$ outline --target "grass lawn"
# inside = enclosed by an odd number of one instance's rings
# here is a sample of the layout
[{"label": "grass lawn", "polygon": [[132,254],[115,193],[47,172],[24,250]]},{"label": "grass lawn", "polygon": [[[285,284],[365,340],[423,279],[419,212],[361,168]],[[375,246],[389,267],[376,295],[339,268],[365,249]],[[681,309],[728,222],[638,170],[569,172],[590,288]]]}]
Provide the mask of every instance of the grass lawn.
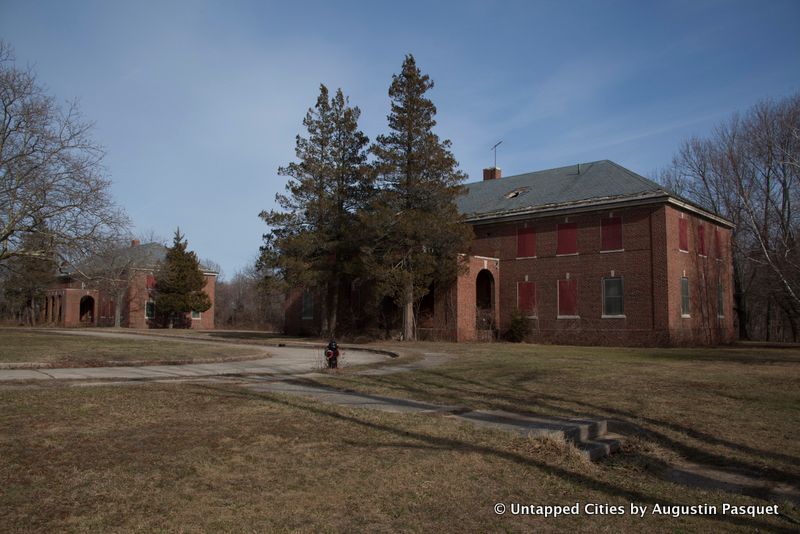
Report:
[{"label": "grass lawn", "polygon": [[500,343],[448,345],[420,343],[419,350],[438,351],[458,350],[458,356],[442,367],[386,376],[339,375],[321,380],[325,383],[371,393],[386,394],[472,408],[504,410],[523,414],[607,418],[612,430],[638,437],[641,459],[653,468],[664,461],[691,460],[752,474],[776,482],[800,483],[800,348],[637,349],[626,348],[558,347]]},{"label": "grass lawn", "polygon": [[38,362],[48,364],[54,367],[76,367],[108,365],[128,365],[132,362],[160,363],[242,359],[264,353],[258,349],[232,346],[228,347],[153,338],[131,339],[104,338],[15,329],[0,328],[0,363]]},{"label": "grass lawn", "polygon": [[[319,404],[293,397],[260,393],[232,384],[147,384],[112,387],[44,387],[25,389],[0,388],[0,531],[231,531],[505,532],[549,531],[636,532],[797,531],[799,524],[777,516],[647,516],[615,515],[548,518],[494,514],[496,502],[547,505],[656,503],[675,505],[769,504],[763,497],[676,484],[670,480],[669,465],[686,459],[759,476],[765,482],[797,484],[800,477],[800,449],[795,441],[800,421],[800,351],[757,349],[680,350],[549,347],[502,344],[417,344],[412,350],[459,352],[444,367],[372,378],[345,372],[321,381],[360,390],[482,408],[551,415],[607,417],[629,436],[623,451],[600,463],[588,463],[562,444],[476,428],[443,417],[391,414]],[[796,519],[800,515],[796,506],[782,501],[779,510]]]}]

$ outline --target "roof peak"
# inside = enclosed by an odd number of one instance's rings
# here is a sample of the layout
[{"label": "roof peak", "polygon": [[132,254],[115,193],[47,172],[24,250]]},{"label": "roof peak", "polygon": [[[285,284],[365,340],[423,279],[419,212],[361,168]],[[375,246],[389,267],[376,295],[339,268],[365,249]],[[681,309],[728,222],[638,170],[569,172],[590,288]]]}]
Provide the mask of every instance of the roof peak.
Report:
[{"label": "roof peak", "polygon": [[[587,169],[593,165],[602,164],[612,165],[619,168],[632,175],[654,183],[650,180],[637,174],[632,171],[613,161],[608,159],[585,162],[578,162],[566,165],[521,173],[507,176],[499,179],[503,181],[524,176],[528,176],[566,170],[573,168],[577,170],[580,166],[582,175],[585,166]],[[479,182],[476,181],[472,182],[468,182],[466,185]]]}]

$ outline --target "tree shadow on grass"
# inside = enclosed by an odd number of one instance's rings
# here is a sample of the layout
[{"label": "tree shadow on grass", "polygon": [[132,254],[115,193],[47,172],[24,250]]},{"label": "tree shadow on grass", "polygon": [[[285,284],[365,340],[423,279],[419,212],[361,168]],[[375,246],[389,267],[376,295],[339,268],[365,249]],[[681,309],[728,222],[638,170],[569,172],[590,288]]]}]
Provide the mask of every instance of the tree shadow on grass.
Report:
[{"label": "tree shadow on grass", "polygon": [[[516,389],[491,381],[478,382],[429,370],[415,373],[413,385],[379,376],[370,378],[382,386],[433,402],[462,405],[469,404],[471,400],[486,408],[533,416],[558,416],[576,418],[594,418],[610,415],[609,430],[625,435],[639,435],[689,460],[714,465],[717,469],[733,474],[745,474],[777,482],[787,482],[796,485],[800,484],[798,477],[784,471],[698,448],[679,441],[658,430],[664,427],[702,442],[757,456],[764,456],[793,465],[800,463],[795,457],[777,452],[758,449],[713,436],[686,426],[611,407],[599,405],[566,397],[533,393],[522,394]],[[303,378],[302,382],[308,385],[325,386],[313,379]],[[643,421],[648,427],[640,426]],[[536,411],[535,406],[542,408]]]},{"label": "tree shadow on grass", "polygon": [[[546,404],[542,399],[563,404],[579,406],[585,410],[570,410],[562,406],[548,404],[551,408],[565,411],[583,417],[600,412],[610,414],[638,427],[637,421],[643,421],[656,427],[667,428],[708,444],[721,446],[741,452],[758,456],[762,456],[794,465],[800,464],[800,458],[778,452],[759,449],[727,440],[695,429],[691,427],[607,406],[603,406],[570,398],[532,392],[526,395],[515,394],[513,389],[495,382],[489,382],[481,383],[459,377],[454,377],[435,371],[428,371],[429,374],[443,379],[466,383],[478,387],[484,387],[496,393],[511,403],[530,402],[537,404]],[[535,395],[534,399],[527,395]],[[650,429],[649,432],[658,433]]]},{"label": "tree shadow on grass", "polygon": [[[632,502],[675,506],[680,503],[668,502],[655,494],[623,488],[605,481],[594,478],[586,474],[570,471],[564,468],[551,465],[522,454],[472,442],[413,431],[398,426],[370,421],[353,415],[342,413],[336,409],[329,409],[318,403],[312,404],[293,401],[286,395],[258,392],[239,387],[228,387],[210,384],[196,384],[187,387],[191,393],[204,396],[213,395],[221,397],[245,399],[275,404],[309,413],[314,415],[327,417],[339,422],[350,424],[366,429],[391,434],[402,440],[398,445],[404,447],[409,439],[417,440],[423,447],[481,454],[512,462],[521,466],[535,468],[573,484],[589,490],[597,491]],[[777,532],[796,532],[795,528],[787,526],[777,526],[755,518],[724,515],[706,516],[711,520],[734,525]]]}]

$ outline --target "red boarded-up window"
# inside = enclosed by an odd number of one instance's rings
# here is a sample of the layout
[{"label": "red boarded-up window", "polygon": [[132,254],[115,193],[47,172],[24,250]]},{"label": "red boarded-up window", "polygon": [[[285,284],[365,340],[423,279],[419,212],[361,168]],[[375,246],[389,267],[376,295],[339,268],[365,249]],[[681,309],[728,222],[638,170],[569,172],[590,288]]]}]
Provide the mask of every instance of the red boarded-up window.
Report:
[{"label": "red boarded-up window", "polygon": [[721,245],[721,238],[719,229],[715,227],[714,236],[714,242],[715,258],[722,258]]},{"label": "red boarded-up window", "polygon": [[156,284],[155,276],[153,274],[149,274],[147,275],[146,284],[147,289],[151,289],[155,288]]},{"label": "red boarded-up window", "polygon": [[688,251],[688,219],[679,219],[679,249],[683,251]]},{"label": "red boarded-up window", "polygon": [[697,229],[697,234],[698,241],[697,246],[698,250],[698,254],[705,256],[707,255],[705,237],[705,227],[701,224]]},{"label": "red boarded-up window", "polygon": [[605,251],[618,250],[623,249],[622,238],[622,221],[621,217],[612,217],[601,220],[601,250]]},{"label": "red boarded-up window", "polygon": [[577,280],[573,279],[568,280],[558,280],[558,316],[577,316]]},{"label": "red boarded-up window", "polygon": [[517,228],[517,257],[532,257],[536,255],[535,246],[535,228]]},{"label": "red boarded-up window", "polygon": [[530,316],[536,315],[536,299],[535,282],[518,282],[517,287],[518,292],[517,295],[517,304],[519,311]]},{"label": "red boarded-up window", "polygon": [[558,235],[557,242],[557,254],[573,254],[577,253],[577,238],[576,223],[564,223],[557,225],[557,231]]}]

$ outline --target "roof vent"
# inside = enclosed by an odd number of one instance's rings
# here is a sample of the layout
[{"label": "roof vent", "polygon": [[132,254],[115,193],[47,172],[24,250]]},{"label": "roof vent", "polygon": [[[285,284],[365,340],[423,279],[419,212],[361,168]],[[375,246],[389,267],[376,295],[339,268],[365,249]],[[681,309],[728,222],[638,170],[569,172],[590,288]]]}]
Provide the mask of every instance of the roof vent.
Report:
[{"label": "roof vent", "polygon": [[530,187],[521,187],[508,192],[503,196],[507,199],[512,199],[516,198],[525,194],[529,191]]}]

